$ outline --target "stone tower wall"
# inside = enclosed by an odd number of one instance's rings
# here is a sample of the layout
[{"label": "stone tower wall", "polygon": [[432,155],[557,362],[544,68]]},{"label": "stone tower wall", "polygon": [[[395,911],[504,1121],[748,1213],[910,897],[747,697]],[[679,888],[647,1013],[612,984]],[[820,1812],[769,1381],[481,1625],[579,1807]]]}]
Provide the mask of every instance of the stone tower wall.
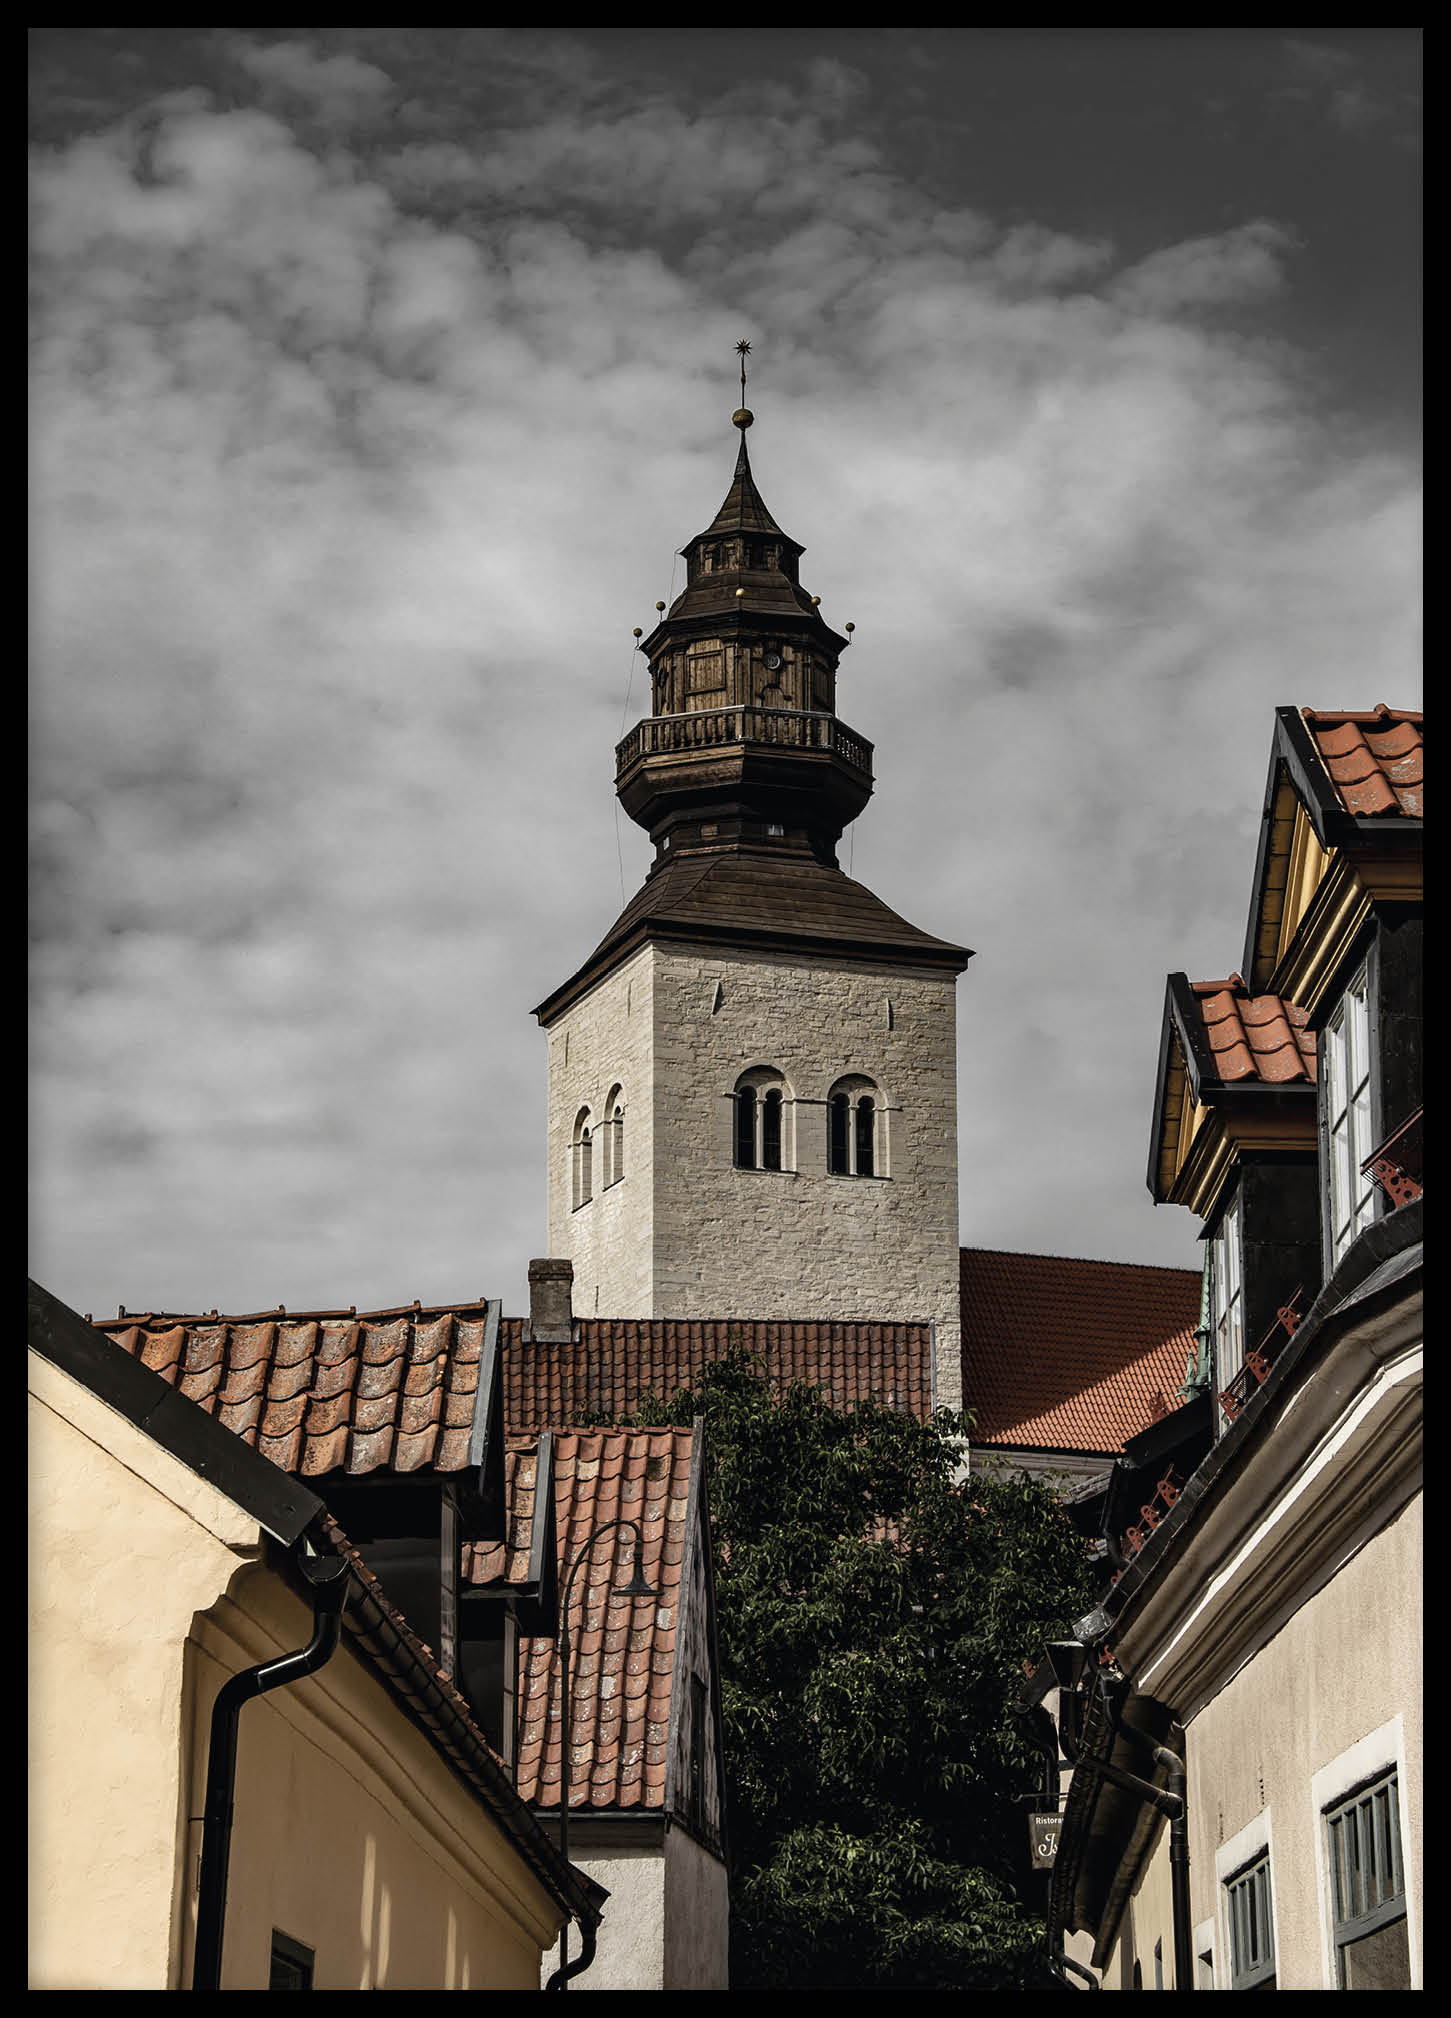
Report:
[{"label": "stone tower wall", "polygon": [[[550,1252],[575,1261],[575,1311],[581,1315],[934,1321],[938,1403],[960,1405],[955,1000],[954,978],[920,970],[888,970],[808,955],[731,954],[654,944],[563,1015],[550,1032]],[[585,1100],[600,1100],[618,1078],[632,1097],[626,1177],[584,1209],[569,1210],[569,1140],[576,1113]],[[887,1106],[878,1130],[884,1173],[869,1178],[827,1172],[827,1095],[835,1080],[854,1073],[875,1081]],[[788,1085],[783,1171],[737,1169],[733,1163],[733,1092],[741,1073],[759,1065],[781,1071]]]},{"label": "stone tower wall", "polygon": [[[576,1316],[635,1317],[652,1315],[654,1155],[651,1085],[654,1068],[653,951],[648,945],[611,973],[552,1026],[548,1033],[548,1216],[550,1257],[570,1259],[574,1265],[573,1305]],[[573,1136],[577,1114],[586,1105],[599,1123],[608,1094],[617,1083],[623,1088],[625,1107],[624,1174],[616,1184],[604,1185],[603,1141],[595,1140],[592,1200],[576,1208],[573,1201]]]}]

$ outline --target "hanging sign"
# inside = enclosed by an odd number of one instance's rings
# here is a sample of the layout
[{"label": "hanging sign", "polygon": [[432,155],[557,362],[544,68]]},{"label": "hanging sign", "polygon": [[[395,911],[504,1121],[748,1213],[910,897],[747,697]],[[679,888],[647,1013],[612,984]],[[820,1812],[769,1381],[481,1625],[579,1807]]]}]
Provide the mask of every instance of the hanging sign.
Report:
[{"label": "hanging sign", "polygon": [[1040,1870],[1051,1867],[1056,1857],[1061,1827],[1061,1816],[1058,1812],[1031,1813],[1029,1817],[1030,1847],[1033,1867]]}]

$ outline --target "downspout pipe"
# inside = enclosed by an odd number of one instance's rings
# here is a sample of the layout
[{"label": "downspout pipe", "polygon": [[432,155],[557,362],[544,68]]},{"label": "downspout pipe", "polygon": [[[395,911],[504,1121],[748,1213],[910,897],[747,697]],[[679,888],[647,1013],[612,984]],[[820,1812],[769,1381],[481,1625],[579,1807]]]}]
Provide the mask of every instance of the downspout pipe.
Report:
[{"label": "downspout pipe", "polygon": [[580,1916],[579,1921],[582,1937],[581,1953],[578,1957],[556,1969],[545,1984],[545,1991],[563,1991],[570,1980],[586,1971],[591,1965],[595,1957],[597,1940],[597,1920]]},{"label": "downspout pipe", "polygon": [[1165,1771],[1170,1791],[1178,1801],[1178,1813],[1170,1817],[1170,1865],[1176,1989],[1193,1989],[1192,1929],[1190,1916],[1189,1857],[1187,1821],[1187,1775],[1184,1761],[1168,1747],[1156,1746],[1153,1755],[1156,1763]]},{"label": "downspout pipe", "polygon": [[1165,1790],[1107,1761],[1088,1757],[1075,1761],[1074,1773],[1085,1772],[1130,1792],[1168,1818],[1170,1825],[1171,1895],[1175,1963],[1175,1989],[1192,1991],[1192,1931],[1190,1922],[1186,1779],[1184,1764],[1169,1748],[1156,1745],[1151,1749],[1155,1762],[1166,1770],[1172,1785]]},{"label": "downspout pipe", "polygon": [[230,1843],[234,1816],[234,1789],[240,1710],[247,1701],[316,1673],[329,1661],[339,1644],[342,1615],[347,1595],[349,1564],[342,1555],[300,1555],[296,1564],[313,1588],[313,1633],[308,1645],[236,1673],[223,1683],[214,1702],[211,1720],[192,1990],[220,1989]]}]

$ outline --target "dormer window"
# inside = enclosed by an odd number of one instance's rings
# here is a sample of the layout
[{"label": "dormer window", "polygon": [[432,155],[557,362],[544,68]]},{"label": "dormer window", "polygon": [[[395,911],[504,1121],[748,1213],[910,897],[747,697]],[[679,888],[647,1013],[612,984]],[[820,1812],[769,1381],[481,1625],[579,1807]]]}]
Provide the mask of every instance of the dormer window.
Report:
[{"label": "dormer window", "polygon": [[793,1104],[784,1077],[774,1068],[758,1067],[741,1076],[734,1091],[734,1164],[739,1169],[780,1171],[792,1167],[792,1145],[790,1139],[790,1117]]},{"label": "dormer window", "polygon": [[1374,1216],[1374,1183],[1360,1168],[1375,1148],[1371,1112],[1371,1070],[1368,1001],[1368,969],[1363,965],[1324,1027],[1322,1041],[1329,1264],[1332,1268]]},{"label": "dormer window", "polygon": [[[1210,1249],[1210,1314],[1215,1393],[1222,1396],[1240,1374],[1245,1362],[1243,1278],[1240,1203],[1237,1194],[1223,1212]],[[1220,1432],[1227,1428],[1233,1416],[1221,1400],[1218,1411]]]},{"label": "dormer window", "polygon": [[836,1082],[828,1096],[828,1172],[834,1175],[865,1177],[885,1175],[884,1145],[881,1139],[883,1104],[880,1090],[866,1077],[855,1076]]}]

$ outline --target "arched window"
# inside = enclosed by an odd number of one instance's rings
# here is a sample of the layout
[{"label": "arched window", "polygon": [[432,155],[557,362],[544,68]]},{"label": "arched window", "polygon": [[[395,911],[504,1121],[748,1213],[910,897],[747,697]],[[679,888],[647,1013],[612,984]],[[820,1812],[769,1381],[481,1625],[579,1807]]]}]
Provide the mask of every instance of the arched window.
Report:
[{"label": "arched window", "polygon": [[880,1090],[872,1081],[858,1074],[836,1082],[828,1096],[828,1172],[835,1175],[871,1177],[885,1174],[884,1103]]},{"label": "arched window", "polygon": [[591,1201],[593,1190],[593,1168],[592,1117],[589,1107],[579,1110],[574,1126],[572,1142],[572,1205],[575,1210]]},{"label": "arched window", "polygon": [[605,1102],[603,1132],[603,1186],[607,1188],[621,1180],[625,1174],[624,1151],[625,1110],[622,1090],[618,1085],[612,1089]]},{"label": "arched window", "polygon": [[792,1118],[793,1098],[782,1074],[774,1068],[762,1066],[741,1075],[734,1091],[734,1161],[737,1168],[781,1171],[793,1167]]}]

